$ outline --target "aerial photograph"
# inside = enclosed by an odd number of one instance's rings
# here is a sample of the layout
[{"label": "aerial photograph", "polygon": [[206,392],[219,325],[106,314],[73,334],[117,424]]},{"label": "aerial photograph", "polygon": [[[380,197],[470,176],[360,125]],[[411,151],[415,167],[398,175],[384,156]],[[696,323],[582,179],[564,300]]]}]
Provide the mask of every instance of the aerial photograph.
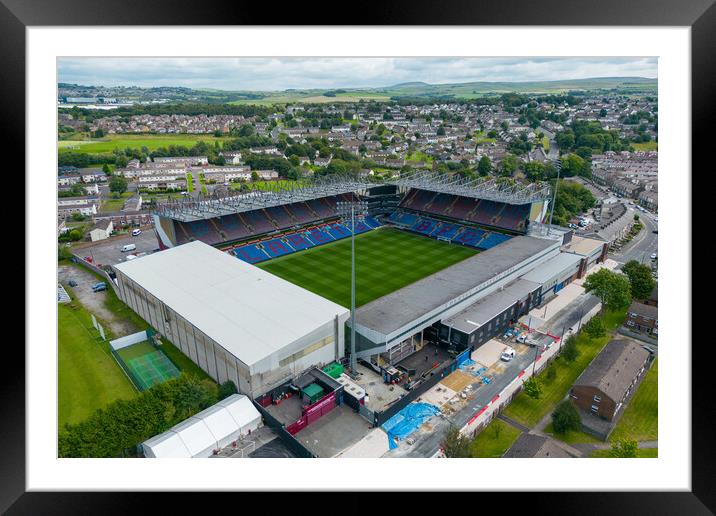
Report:
[{"label": "aerial photograph", "polygon": [[654,57],[69,57],[57,59],[57,285],[58,457],[63,458],[448,458],[654,458],[658,457],[658,60]]}]

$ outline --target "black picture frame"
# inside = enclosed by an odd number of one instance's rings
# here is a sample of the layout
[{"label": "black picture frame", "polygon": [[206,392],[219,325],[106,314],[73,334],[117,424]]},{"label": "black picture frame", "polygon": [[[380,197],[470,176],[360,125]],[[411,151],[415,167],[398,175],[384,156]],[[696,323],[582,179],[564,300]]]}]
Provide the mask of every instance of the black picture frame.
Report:
[{"label": "black picture frame", "polygon": [[[271,4],[262,3],[194,2],[187,0],[159,0],[143,2],[119,0],[0,0],[0,36],[2,128],[6,148],[23,149],[25,137],[25,76],[25,28],[29,26],[197,25],[264,25],[269,24],[388,25],[615,26],[691,26],[692,60],[692,150],[694,162],[708,163],[706,156],[713,146],[711,138],[716,104],[716,5],[713,0],[631,0],[570,1],[566,0],[545,0],[534,2],[517,0],[432,2],[423,0],[383,2],[372,5],[367,3],[331,20],[321,20],[320,12],[335,13],[336,3],[311,2],[309,7],[299,3]],[[529,504],[531,512],[548,512],[552,514],[712,514],[716,507],[714,444],[715,429],[712,414],[716,414],[710,370],[710,360],[693,360],[692,371],[692,490],[688,492],[624,492],[510,493],[510,504]],[[121,493],[25,493],[25,382],[23,349],[15,349],[15,367],[5,369],[0,379],[0,442],[4,444],[0,457],[0,509],[8,514],[92,514],[125,513],[146,508],[148,495]],[[164,512],[169,512],[174,504],[186,512],[189,507],[185,494],[161,495]],[[667,344],[683,347],[692,345],[692,355],[706,351],[711,342],[706,342],[700,347],[691,344],[691,336],[686,334],[683,342]],[[348,493],[340,504],[344,507],[362,504],[356,493]],[[212,495],[212,505],[219,509],[231,495]],[[696,220],[691,206],[684,206],[683,215]],[[24,153],[18,151],[19,165],[24,170]],[[689,171],[668,171],[686,175]],[[271,494],[272,502],[280,499]]]}]

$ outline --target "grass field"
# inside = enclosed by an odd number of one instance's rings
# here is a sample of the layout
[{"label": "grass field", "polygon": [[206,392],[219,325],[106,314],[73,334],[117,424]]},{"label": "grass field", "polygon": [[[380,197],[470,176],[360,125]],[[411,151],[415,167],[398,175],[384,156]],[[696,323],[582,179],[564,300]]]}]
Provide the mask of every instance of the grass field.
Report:
[{"label": "grass field", "polygon": [[134,375],[140,390],[145,390],[154,385],[175,377],[179,376],[179,371],[174,364],[169,361],[166,355],[159,351],[149,341],[144,341],[118,350],[117,353],[124,362],[127,367]]},{"label": "grass field", "polygon": [[658,360],[654,362],[639,386],[609,439],[627,438],[639,441],[654,440],[658,439]]},{"label": "grass field", "polygon": [[63,428],[66,423],[74,424],[80,422],[99,409],[118,399],[128,399],[136,395],[136,391],[110,354],[108,344],[99,342],[94,334],[89,314],[82,308],[73,309],[66,305],[58,304],[58,420],[59,428]]},{"label": "grass field", "polygon": [[[658,458],[658,448],[640,448],[637,452],[637,458]],[[589,456],[589,458],[612,458],[610,448],[605,450],[594,450]]]},{"label": "grass field", "polygon": [[507,416],[531,428],[555,408],[560,401],[564,399],[575,380],[603,348],[612,337],[611,333],[623,320],[625,316],[625,310],[609,312],[605,315],[605,326],[609,331],[603,338],[591,339],[583,330],[577,337],[577,347],[580,353],[576,360],[570,363],[562,358],[555,360],[550,367],[555,368],[556,376],[553,380],[548,380],[544,371],[537,376],[542,386],[542,396],[537,400],[529,397],[523,392],[516,397],[503,413]]},{"label": "grass field", "polygon": [[470,446],[472,457],[477,458],[499,458],[511,447],[520,435],[521,431],[499,419],[494,419],[472,442]]},{"label": "grass field", "polygon": [[545,433],[550,435],[556,439],[560,440],[570,445],[580,443],[588,443],[593,444],[602,443],[604,442],[584,432],[571,430],[563,434],[555,433],[551,422],[544,429]]},{"label": "grass field", "polygon": [[[356,305],[360,306],[476,254],[477,250],[431,239],[391,228],[382,228],[356,237]],[[351,238],[275,259],[258,265],[263,269],[346,307],[350,306]]]},{"label": "grass field", "polygon": [[647,151],[658,150],[658,142],[654,141],[649,141],[651,142],[636,143],[632,143],[631,146],[633,146],[635,150],[640,151]]},{"label": "grass field", "polygon": [[118,135],[109,135],[99,140],[63,140],[58,142],[59,152],[100,153],[112,152],[115,148],[124,149],[128,147],[139,149],[144,146],[150,151],[171,145],[191,147],[200,141],[205,141],[212,145],[216,141],[222,142],[228,138],[202,134],[192,135],[185,134],[171,135],[134,135],[120,134]]}]

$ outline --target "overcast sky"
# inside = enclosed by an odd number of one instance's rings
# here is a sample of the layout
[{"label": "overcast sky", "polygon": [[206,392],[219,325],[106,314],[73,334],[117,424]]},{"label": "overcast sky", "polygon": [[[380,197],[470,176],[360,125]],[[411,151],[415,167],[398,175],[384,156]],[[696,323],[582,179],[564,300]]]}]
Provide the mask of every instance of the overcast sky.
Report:
[{"label": "overcast sky", "polygon": [[657,78],[657,57],[548,58],[501,58],[64,58],[58,59],[58,82],[100,86],[177,86],[231,90],[271,90],[352,87],[379,87],[415,81],[437,84],[483,81],[506,81],[511,82],[633,76]]}]

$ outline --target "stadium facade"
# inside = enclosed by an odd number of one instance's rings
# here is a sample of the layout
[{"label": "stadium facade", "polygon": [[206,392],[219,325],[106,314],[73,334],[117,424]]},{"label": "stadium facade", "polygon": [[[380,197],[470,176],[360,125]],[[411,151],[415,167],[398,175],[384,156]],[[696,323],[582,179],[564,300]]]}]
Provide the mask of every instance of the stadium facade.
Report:
[{"label": "stadium facade", "polygon": [[390,184],[377,185],[353,178],[325,178],[264,191],[172,201],[160,204],[154,214],[155,228],[160,246],[164,251],[116,266],[120,298],[217,381],[233,380],[239,390],[255,399],[328,363],[345,358],[348,310],[252,265],[349,237],[353,232],[339,218],[337,202],[358,199],[368,200],[369,216],[354,227],[356,234],[390,226],[431,238],[478,249],[480,253],[358,308],[356,349],[358,357],[378,368],[394,364],[415,352],[427,339],[456,353],[479,347],[533,308],[548,300],[569,282],[584,275],[593,264],[606,258],[607,243],[576,237],[568,230],[553,231],[543,225],[551,192],[545,184],[513,185],[490,179],[468,179],[423,172]]}]

